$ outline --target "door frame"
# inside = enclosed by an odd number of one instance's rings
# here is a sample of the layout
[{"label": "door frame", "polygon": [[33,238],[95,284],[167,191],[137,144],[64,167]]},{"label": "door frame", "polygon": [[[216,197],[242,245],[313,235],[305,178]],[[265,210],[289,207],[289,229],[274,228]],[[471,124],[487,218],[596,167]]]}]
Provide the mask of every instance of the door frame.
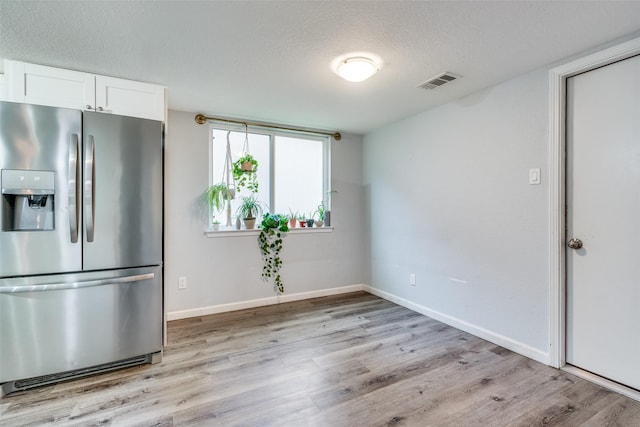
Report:
[{"label": "door frame", "polygon": [[549,194],[550,198],[549,213],[550,238],[549,243],[550,260],[549,327],[549,365],[560,369],[566,365],[566,262],[565,255],[566,201],[565,187],[566,167],[565,161],[566,145],[566,81],[569,77],[640,54],[640,37],[639,37],[575,60],[550,70],[549,75],[549,107],[550,121],[549,172]]}]

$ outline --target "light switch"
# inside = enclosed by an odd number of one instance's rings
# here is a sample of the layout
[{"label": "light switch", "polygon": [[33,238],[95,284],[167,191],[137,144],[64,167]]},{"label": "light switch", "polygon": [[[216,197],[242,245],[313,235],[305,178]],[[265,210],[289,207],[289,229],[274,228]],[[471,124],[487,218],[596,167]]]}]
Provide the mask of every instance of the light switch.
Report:
[{"label": "light switch", "polygon": [[532,185],[538,185],[541,183],[540,176],[540,168],[533,168],[529,170],[529,184]]}]

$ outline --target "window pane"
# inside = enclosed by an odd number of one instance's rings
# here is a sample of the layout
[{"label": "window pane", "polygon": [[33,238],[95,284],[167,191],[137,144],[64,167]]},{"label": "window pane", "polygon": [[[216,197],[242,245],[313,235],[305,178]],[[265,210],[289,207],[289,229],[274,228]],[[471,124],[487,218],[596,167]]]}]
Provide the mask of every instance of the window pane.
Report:
[{"label": "window pane", "polygon": [[[259,189],[257,197],[263,204],[268,205],[270,198],[270,188],[269,135],[250,133],[248,135],[250,153],[258,162],[257,176]],[[226,152],[227,134],[228,131],[220,129],[213,129],[212,134],[213,138],[212,149],[212,182],[213,184],[223,181],[225,171],[224,168]],[[232,160],[236,161],[242,156],[242,152],[245,139],[245,133],[233,131],[229,134]],[[250,196],[251,192],[244,187],[236,194],[236,198],[231,202],[231,213],[234,218],[238,207],[240,205],[242,196]],[[220,213],[214,213],[219,221],[224,225],[226,220],[226,210]]]},{"label": "window pane", "polygon": [[312,214],[316,211],[318,206],[323,200],[323,141],[290,137],[276,136],[275,144],[274,173],[274,207],[277,213],[288,214],[290,210],[305,216]]},{"label": "window pane", "polygon": [[[312,216],[326,197],[329,168],[324,162],[328,160],[329,142],[327,138],[310,137],[306,135],[283,134],[266,130],[253,130],[248,136],[250,152],[259,163],[257,175],[259,190],[256,197],[264,206],[265,211],[289,215],[291,211],[306,218]],[[216,184],[226,179],[224,167],[226,154],[227,134],[229,134],[232,163],[241,157],[245,140],[244,128],[229,132],[228,129],[211,127],[211,183]],[[232,227],[235,226],[235,216],[243,196],[250,196],[251,192],[245,188],[236,191],[236,198],[231,203]],[[222,212],[212,212],[224,227],[227,218],[226,209]]]}]

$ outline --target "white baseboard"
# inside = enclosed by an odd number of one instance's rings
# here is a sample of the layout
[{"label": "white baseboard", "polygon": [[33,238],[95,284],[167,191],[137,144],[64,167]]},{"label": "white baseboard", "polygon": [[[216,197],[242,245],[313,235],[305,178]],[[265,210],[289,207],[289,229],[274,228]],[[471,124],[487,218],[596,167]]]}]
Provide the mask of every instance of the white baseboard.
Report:
[{"label": "white baseboard", "polygon": [[220,313],[264,306],[281,303],[296,301],[346,293],[360,291],[364,290],[365,285],[359,284],[345,286],[291,294],[286,294],[258,299],[196,308],[192,309],[167,312],[166,317],[168,322],[169,321]]},{"label": "white baseboard", "polygon": [[363,290],[370,293],[444,323],[510,350],[529,358],[549,366],[549,354],[532,347],[528,345],[488,330],[469,323],[448,315],[436,311],[381,290],[372,287],[365,284]]},{"label": "white baseboard", "polygon": [[436,311],[389,293],[364,284],[357,284],[314,291],[283,295],[251,300],[170,312],[166,314],[167,321],[175,320],[265,306],[275,304],[302,300],[359,291],[365,291],[372,294],[449,325],[469,333],[544,364],[549,365],[549,354],[509,338],[445,314]]}]

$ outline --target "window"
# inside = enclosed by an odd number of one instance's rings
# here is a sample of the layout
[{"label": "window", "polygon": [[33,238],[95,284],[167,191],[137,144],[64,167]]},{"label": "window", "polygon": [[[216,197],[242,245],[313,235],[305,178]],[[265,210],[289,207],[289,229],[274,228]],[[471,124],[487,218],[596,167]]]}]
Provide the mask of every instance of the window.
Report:
[{"label": "window", "polygon": [[[223,181],[225,177],[225,163],[227,140],[228,134],[233,162],[242,156],[246,137],[248,141],[249,151],[258,162],[257,175],[258,189],[257,198],[265,207],[265,211],[287,215],[294,214],[305,217],[313,215],[322,202],[329,210],[328,199],[330,176],[329,154],[330,146],[329,138],[301,133],[273,131],[266,129],[249,127],[247,134],[243,128],[227,128],[222,124],[211,128],[210,184],[215,184]],[[242,197],[251,195],[249,190],[244,187],[239,189],[235,199],[231,201],[231,214],[234,218]],[[224,228],[226,221],[226,212],[211,212]]]}]

